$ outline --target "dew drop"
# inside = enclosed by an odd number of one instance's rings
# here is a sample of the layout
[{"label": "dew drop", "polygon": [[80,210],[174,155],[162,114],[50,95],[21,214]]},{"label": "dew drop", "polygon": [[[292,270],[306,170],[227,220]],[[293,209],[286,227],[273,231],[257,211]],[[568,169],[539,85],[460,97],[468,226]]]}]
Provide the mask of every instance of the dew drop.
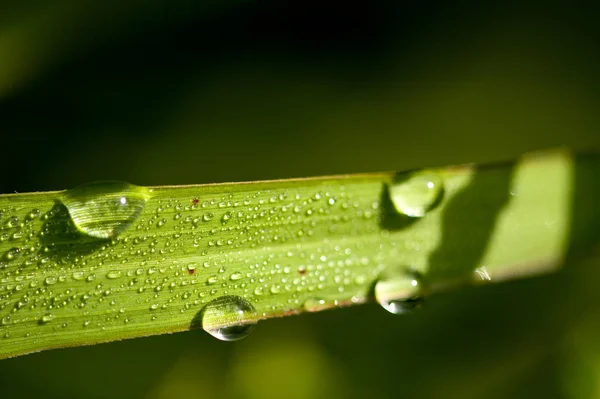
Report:
[{"label": "dew drop", "polygon": [[333,307],[334,306],[324,299],[320,298],[309,298],[304,301],[303,306],[304,310],[308,312],[316,312],[328,309],[329,308]]},{"label": "dew drop", "polygon": [[437,205],[443,195],[443,182],[440,176],[435,173],[429,172],[419,172],[408,176],[402,175],[396,177],[395,181],[389,184],[389,195],[396,211],[410,217],[423,217],[426,213]]},{"label": "dew drop", "polygon": [[207,284],[210,285],[217,283],[219,280],[218,276],[214,275],[207,279]]},{"label": "dew drop", "polygon": [[64,194],[63,201],[76,227],[82,232],[90,236],[98,238],[112,238],[124,231],[135,221],[143,209],[149,196],[149,191],[145,188],[122,182],[93,182],[68,190]]},{"label": "dew drop", "polygon": [[51,285],[55,284],[58,280],[57,277],[53,276],[48,276],[50,277],[46,277],[46,279],[44,281],[46,285]]},{"label": "dew drop", "polygon": [[195,272],[197,268],[197,264],[195,263],[190,263],[187,265],[187,269],[190,274],[196,273]]},{"label": "dew drop", "polygon": [[121,277],[121,272],[116,270],[111,270],[113,271],[109,271],[106,276],[109,279],[116,279],[120,277]]},{"label": "dew drop", "polygon": [[30,220],[32,220],[40,216],[41,215],[41,211],[38,209],[33,209],[28,213],[27,218]]},{"label": "dew drop", "polygon": [[250,302],[238,296],[223,296],[213,300],[206,305],[201,312],[201,318],[202,328],[214,337],[224,341],[234,341],[239,340],[247,336],[254,328],[257,322],[258,317],[255,309]]},{"label": "dew drop", "polygon": [[402,314],[411,312],[422,304],[423,300],[423,282],[421,276],[417,273],[413,271],[403,270],[391,270],[389,271],[384,271],[376,283],[374,289],[375,298],[382,307],[391,313],[396,314]]},{"label": "dew drop", "polygon": [[231,218],[232,217],[231,212],[227,212],[223,214],[221,218],[221,222],[224,224],[227,224]]},{"label": "dew drop", "polygon": [[43,315],[39,321],[41,324],[45,324],[48,323],[53,320],[54,316],[50,313]]},{"label": "dew drop", "polygon": [[243,274],[239,272],[235,272],[231,274],[230,278],[233,282],[234,281],[241,279],[243,276]]},{"label": "dew drop", "polygon": [[4,257],[7,261],[11,261],[16,259],[20,257],[22,254],[21,249],[19,248],[11,248],[5,253]]}]

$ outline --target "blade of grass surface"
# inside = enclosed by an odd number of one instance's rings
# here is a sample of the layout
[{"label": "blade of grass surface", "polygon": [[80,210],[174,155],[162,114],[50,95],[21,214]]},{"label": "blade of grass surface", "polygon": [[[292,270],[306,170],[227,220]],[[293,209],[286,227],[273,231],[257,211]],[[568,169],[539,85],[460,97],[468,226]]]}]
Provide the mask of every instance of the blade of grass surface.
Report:
[{"label": "blade of grass surface", "polygon": [[[388,188],[396,179],[393,173],[387,173],[245,183],[132,188],[134,194],[146,201],[123,231],[107,229],[99,237],[86,234],[81,225],[94,229],[94,224],[82,219],[76,227],[65,204],[72,204],[74,195],[86,195],[100,202],[114,194],[73,191],[0,195],[1,224],[0,247],[0,358],[53,348],[81,345],[200,328],[202,308],[213,299],[233,294],[252,304],[261,319],[365,302],[370,298],[373,286],[382,272],[396,268],[409,268],[423,274],[428,294],[464,284],[493,282],[557,270],[574,242],[588,241],[578,249],[579,254],[597,242],[598,214],[593,199],[598,197],[598,185],[574,187],[575,177],[591,179],[600,169],[598,156],[572,157],[565,152],[529,156],[518,162],[484,167],[464,166],[429,170],[443,181],[443,197],[423,218],[410,218],[396,211]],[[586,198],[586,217],[572,221],[573,198]],[[90,222],[104,216],[102,206]]]}]

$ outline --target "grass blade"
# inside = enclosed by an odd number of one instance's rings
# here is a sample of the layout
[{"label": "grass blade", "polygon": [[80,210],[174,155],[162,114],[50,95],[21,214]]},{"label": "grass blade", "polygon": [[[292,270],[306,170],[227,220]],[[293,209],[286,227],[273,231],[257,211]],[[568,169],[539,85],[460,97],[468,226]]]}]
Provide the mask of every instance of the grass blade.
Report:
[{"label": "grass blade", "polygon": [[[566,151],[528,156],[518,162],[484,167],[465,166],[435,169],[400,175],[389,173],[227,184],[150,187],[145,188],[117,183],[95,184],[60,192],[0,195],[0,359],[46,349],[87,344],[207,327],[201,310],[210,302],[224,297],[239,298],[255,310],[247,319],[238,319],[232,310],[210,329],[255,322],[262,319],[366,302],[372,295],[374,285],[383,274],[406,269],[423,277],[422,295],[438,292],[463,284],[486,283],[554,271],[574,252],[581,255],[598,241],[598,184],[574,185],[583,179],[591,182],[600,169],[598,156],[571,157]],[[424,173],[435,177],[444,187],[435,198],[425,198],[424,217],[410,217],[398,211],[397,187]],[[402,290],[387,290],[385,301],[409,299]]]}]

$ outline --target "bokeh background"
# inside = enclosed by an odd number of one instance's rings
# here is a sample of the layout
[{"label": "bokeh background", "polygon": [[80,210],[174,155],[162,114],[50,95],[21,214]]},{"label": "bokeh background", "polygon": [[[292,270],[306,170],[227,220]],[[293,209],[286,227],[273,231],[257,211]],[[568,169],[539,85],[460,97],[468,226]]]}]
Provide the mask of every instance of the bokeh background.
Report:
[{"label": "bokeh background", "polygon": [[[95,180],[117,179],[143,185],[221,182],[402,169],[437,165],[510,159],[528,150],[563,145],[579,150],[600,149],[599,7],[587,8],[568,2],[369,1],[356,4],[347,1],[287,0],[60,1],[0,1],[0,188],[2,193],[62,189]],[[224,344],[199,331],[53,351],[0,361],[1,397],[121,398],[338,398],[430,398],[600,398],[600,297],[598,264],[569,264],[560,274],[458,291],[430,298],[420,311],[407,317],[391,316],[375,304],[263,322],[243,341]]]}]

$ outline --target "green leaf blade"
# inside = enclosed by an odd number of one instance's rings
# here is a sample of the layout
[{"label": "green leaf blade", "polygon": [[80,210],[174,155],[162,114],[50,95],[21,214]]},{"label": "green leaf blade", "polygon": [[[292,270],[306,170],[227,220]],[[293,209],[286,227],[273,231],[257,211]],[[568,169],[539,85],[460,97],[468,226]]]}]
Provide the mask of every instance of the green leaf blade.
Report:
[{"label": "green leaf blade", "polygon": [[[0,195],[2,215],[0,286],[0,358],[53,348],[82,345],[185,330],[201,327],[201,311],[208,302],[226,295],[238,296],[252,304],[261,319],[360,303],[370,300],[373,285],[381,273],[389,268],[408,267],[424,275],[430,292],[437,292],[456,285],[501,280],[556,270],[568,251],[574,161],[566,152],[526,158],[519,163],[480,168],[469,166],[434,170],[443,178],[444,195],[440,203],[422,218],[409,218],[396,212],[389,199],[388,184],[393,183],[394,173],[197,186],[149,187],[147,203],[130,227],[109,240],[83,234],[73,223],[63,203],[66,192]],[[597,213],[588,222],[597,223]]]}]

